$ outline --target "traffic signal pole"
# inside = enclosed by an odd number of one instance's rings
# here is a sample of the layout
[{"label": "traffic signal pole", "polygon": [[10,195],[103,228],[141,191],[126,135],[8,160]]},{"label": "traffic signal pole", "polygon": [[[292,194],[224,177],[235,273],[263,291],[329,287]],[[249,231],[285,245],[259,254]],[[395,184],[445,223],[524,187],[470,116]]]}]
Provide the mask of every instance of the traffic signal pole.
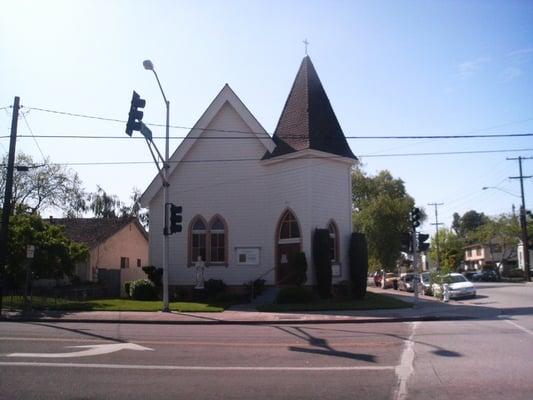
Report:
[{"label": "traffic signal pole", "polygon": [[413,268],[415,276],[415,282],[416,284],[414,292],[414,302],[413,306],[415,309],[418,305],[418,303],[420,279],[418,268],[418,255],[416,227],[414,225],[412,228],[412,240],[413,262]]},{"label": "traffic signal pole", "polygon": [[8,250],[9,228],[9,219],[11,212],[11,204],[13,180],[14,171],[15,153],[16,142],[18,123],[18,119],[20,104],[20,99],[18,96],[14,98],[9,151],[8,156],[8,161],[6,173],[5,190],[3,202],[2,221],[0,232],[0,316],[1,318],[4,275],[5,267],[7,262]]}]

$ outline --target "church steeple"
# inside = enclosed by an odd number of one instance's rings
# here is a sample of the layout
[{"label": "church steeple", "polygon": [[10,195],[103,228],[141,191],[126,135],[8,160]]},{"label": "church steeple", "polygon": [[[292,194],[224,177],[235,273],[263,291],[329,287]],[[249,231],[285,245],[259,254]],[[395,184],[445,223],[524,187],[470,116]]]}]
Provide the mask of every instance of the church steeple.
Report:
[{"label": "church steeple", "polygon": [[301,64],[279,120],[273,138],[277,147],[268,157],[273,157],[297,151],[308,149],[313,149],[353,159],[357,159],[350,149],[327,96],[309,56],[305,56]]}]

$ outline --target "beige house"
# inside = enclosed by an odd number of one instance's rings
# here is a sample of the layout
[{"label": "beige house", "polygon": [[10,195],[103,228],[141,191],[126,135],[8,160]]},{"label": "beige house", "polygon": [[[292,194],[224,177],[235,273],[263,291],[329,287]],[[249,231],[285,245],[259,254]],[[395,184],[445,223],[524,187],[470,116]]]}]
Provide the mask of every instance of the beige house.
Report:
[{"label": "beige house", "polygon": [[112,295],[124,294],[124,282],[147,277],[140,267],[148,265],[148,234],[135,217],[126,218],[76,218],[56,219],[50,218],[50,223],[64,226],[67,237],[76,242],[85,244],[89,249],[89,258],[86,262],[77,264],[75,274],[80,280],[93,282],[100,281],[109,286]]},{"label": "beige house", "polygon": [[487,244],[476,243],[465,247],[465,270],[470,271],[482,270],[485,268],[494,268],[499,267],[502,261],[511,261],[516,260],[516,249],[508,247],[504,248],[501,244],[497,243]]}]

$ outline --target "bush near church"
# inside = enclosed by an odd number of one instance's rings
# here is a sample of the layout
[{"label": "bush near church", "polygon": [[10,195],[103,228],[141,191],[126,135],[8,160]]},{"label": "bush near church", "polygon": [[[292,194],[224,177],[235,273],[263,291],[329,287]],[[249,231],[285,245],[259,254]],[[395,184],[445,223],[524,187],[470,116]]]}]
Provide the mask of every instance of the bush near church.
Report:
[{"label": "bush near church", "polygon": [[140,279],[135,281],[131,282],[130,289],[130,297],[134,300],[157,300],[157,291],[156,287],[154,283],[147,279]]},{"label": "bush near church", "polygon": [[331,239],[328,229],[315,229],[313,240],[313,256],[315,268],[317,285],[318,292],[321,298],[331,298],[332,280],[331,260],[330,249]]},{"label": "bush near church", "polygon": [[368,248],[365,234],[355,232],[351,235],[349,252],[350,272],[350,280],[352,288],[352,294],[355,299],[362,299],[366,294],[368,270]]}]

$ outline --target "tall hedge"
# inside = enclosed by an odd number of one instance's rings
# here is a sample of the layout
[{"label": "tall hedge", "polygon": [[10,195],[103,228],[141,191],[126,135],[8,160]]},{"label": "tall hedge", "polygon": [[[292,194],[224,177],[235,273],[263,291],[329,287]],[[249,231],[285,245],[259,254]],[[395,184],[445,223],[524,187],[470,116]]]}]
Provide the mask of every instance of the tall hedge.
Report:
[{"label": "tall hedge", "polygon": [[330,248],[330,244],[331,240],[329,232],[327,229],[315,229],[313,237],[313,259],[315,268],[317,287],[320,297],[325,298],[331,297],[332,279]]},{"label": "tall hedge", "polygon": [[365,234],[355,232],[351,234],[349,253],[350,273],[350,278],[353,298],[362,299],[366,294],[368,270],[368,248]]}]

